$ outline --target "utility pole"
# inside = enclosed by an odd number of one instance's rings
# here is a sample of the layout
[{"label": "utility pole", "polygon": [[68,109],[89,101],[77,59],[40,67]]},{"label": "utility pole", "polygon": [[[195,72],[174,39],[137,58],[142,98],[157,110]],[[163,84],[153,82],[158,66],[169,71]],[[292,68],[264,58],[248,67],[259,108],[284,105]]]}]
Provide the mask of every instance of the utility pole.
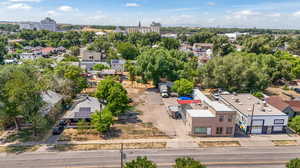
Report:
[{"label": "utility pole", "polygon": [[255,108],[255,104],[253,104],[251,117],[250,130],[249,134],[252,134],[253,121],[253,117]]},{"label": "utility pole", "polygon": [[121,157],[121,168],[123,168],[123,161],[124,157],[123,148],[123,144],[122,142],[120,151]]}]

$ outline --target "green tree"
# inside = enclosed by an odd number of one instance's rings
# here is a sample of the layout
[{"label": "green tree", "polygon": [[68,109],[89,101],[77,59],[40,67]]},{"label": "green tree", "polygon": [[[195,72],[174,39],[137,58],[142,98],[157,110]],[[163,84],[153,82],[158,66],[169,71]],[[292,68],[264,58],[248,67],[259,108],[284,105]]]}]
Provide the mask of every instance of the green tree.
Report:
[{"label": "green tree", "polygon": [[244,48],[243,49],[244,51],[249,53],[264,54],[269,54],[273,53],[274,48],[272,47],[272,43],[273,37],[268,35],[262,35],[264,36],[259,36],[246,38],[244,42],[243,43]]},{"label": "green tree", "polygon": [[162,41],[162,46],[165,48],[169,50],[174,49],[178,49],[180,47],[180,43],[177,39],[169,38],[163,38]]},{"label": "green tree", "polygon": [[23,116],[26,121],[32,123],[33,130],[35,136],[39,127],[42,119],[39,112],[40,108],[43,104],[41,96],[41,88],[37,74],[35,69],[25,64],[23,65],[13,65],[5,66],[5,68],[1,69],[0,75],[1,85],[0,93],[1,101],[0,116],[1,120],[3,119],[7,119],[14,122],[17,129],[20,129],[19,124],[17,120],[17,116]]},{"label": "green tree", "polygon": [[136,76],[136,69],[135,65],[131,62],[130,61],[126,61],[125,68],[129,73],[129,80],[133,82],[134,80],[135,82]]},{"label": "green tree", "polygon": [[100,71],[107,69],[111,69],[106,65],[102,64],[97,64],[93,66],[93,70]]},{"label": "green tree", "polygon": [[187,42],[188,40],[189,44],[193,45],[195,43],[210,43],[212,42],[212,38],[216,35],[214,33],[210,32],[199,32],[201,33],[196,33],[189,37],[188,36]]},{"label": "green tree", "polygon": [[144,52],[140,55],[137,58],[137,65],[136,69],[138,74],[142,76],[142,80],[145,82],[149,81],[147,80],[152,80],[154,85],[157,85],[159,82],[161,77],[165,77],[169,71],[169,65],[167,58],[169,54],[169,52],[165,50],[161,49],[151,49]]},{"label": "green tree", "polygon": [[81,92],[83,89],[87,87],[87,80],[82,74],[84,73],[82,69],[80,67],[71,65],[64,64],[60,64],[54,69],[54,73],[58,78],[63,79],[69,80],[71,81],[70,85],[72,89],[72,95],[74,95]]},{"label": "green tree", "polygon": [[125,168],[157,168],[156,164],[153,162],[147,159],[147,157],[139,157],[141,156],[137,157],[137,159],[131,161],[126,163],[124,167]]},{"label": "green tree", "polygon": [[286,168],[300,168],[300,159],[298,158],[294,159],[293,159],[288,162],[290,163],[287,163]]},{"label": "green tree", "polygon": [[93,32],[83,32],[81,35],[81,42],[84,46],[85,45],[89,43],[92,43],[94,41],[96,34]]},{"label": "green tree", "polygon": [[176,92],[181,96],[185,96],[192,93],[193,91],[194,86],[193,82],[189,81],[185,79],[182,79],[175,81],[173,86],[172,89],[172,90]]},{"label": "green tree", "polygon": [[82,119],[78,121],[80,122],[77,123],[77,129],[79,133],[80,134],[84,134],[86,129],[90,128],[89,127],[88,121],[87,123],[86,121]]},{"label": "green tree", "polygon": [[4,58],[7,53],[7,48],[6,50],[7,44],[8,46],[7,39],[6,38],[0,37],[0,64],[4,64],[3,63]]},{"label": "green tree", "polygon": [[80,55],[80,48],[78,46],[74,46],[70,48],[70,53],[72,56],[76,56],[76,57]]},{"label": "green tree", "polygon": [[206,166],[202,165],[201,162],[195,160],[191,158],[187,157],[188,158],[177,158],[175,162],[177,163],[172,167],[175,168],[206,168]]},{"label": "green tree", "polygon": [[216,56],[224,56],[232,52],[233,52],[234,49],[232,45],[229,41],[228,37],[224,36],[216,36],[212,38],[213,44],[214,45],[213,48],[213,55]]},{"label": "green tree", "polygon": [[289,122],[290,127],[296,131],[298,133],[300,133],[300,116],[295,116],[297,117],[294,117],[290,123]]},{"label": "green tree", "polygon": [[96,97],[100,99],[106,103],[108,108],[112,113],[115,116],[117,116],[125,112],[128,108],[129,99],[127,95],[127,92],[119,82],[114,81],[114,79],[112,78],[107,78],[103,80],[98,84],[98,85],[96,93]]},{"label": "green tree", "polygon": [[101,133],[105,133],[109,131],[113,123],[113,117],[111,112],[108,108],[104,108],[101,113],[98,111],[92,114],[91,119],[92,126],[96,128],[95,129]]},{"label": "green tree", "polygon": [[117,49],[118,53],[122,56],[121,57],[127,60],[132,60],[136,58],[139,54],[139,53],[136,47],[130,43],[128,42],[122,42],[117,45]]},{"label": "green tree", "polygon": [[110,110],[114,116],[118,116],[121,114],[122,114],[128,110],[129,106],[128,107],[129,99],[127,95],[127,91],[120,85],[117,85],[115,86],[109,90],[109,96],[107,99],[109,111]]}]

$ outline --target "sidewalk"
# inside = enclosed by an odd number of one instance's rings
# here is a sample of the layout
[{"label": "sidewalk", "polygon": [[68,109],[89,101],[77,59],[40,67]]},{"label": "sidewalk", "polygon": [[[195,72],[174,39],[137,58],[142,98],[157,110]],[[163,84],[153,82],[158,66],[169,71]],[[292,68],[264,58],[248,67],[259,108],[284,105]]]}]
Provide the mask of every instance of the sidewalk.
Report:
[{"label": "sidewalk", "polygon": [[1,146],[8,146],[13,145],[20,146],[51,145],[58,145],[56,144],[63,145],[72,144],[76,145],[93,144],[115,144],[146,143],[167,143],[166,148],[194,148],[199,147],[197,143],[204,142],[224,142],[229,141],[239,142],[242,147],[259,146],[277,146],[271,141],[295,141],[295,145],[300,145],[300,136],[294,135],[291,136],[287,135],[254,135],[250,137],[241,138],[229,137],[209,137],[205,138],[201,137],[191,138],[183,140],[184,139],[128,139],[108,140],[104,140],[82,141],[59,141],[52,143],[38,142],[16,143],[8,143],[0,145]]}]

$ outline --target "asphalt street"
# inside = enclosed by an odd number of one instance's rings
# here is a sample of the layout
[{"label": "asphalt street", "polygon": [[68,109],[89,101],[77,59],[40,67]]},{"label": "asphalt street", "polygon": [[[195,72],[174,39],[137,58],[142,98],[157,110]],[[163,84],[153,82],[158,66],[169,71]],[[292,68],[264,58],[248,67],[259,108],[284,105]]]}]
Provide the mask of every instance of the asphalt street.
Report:
[{"label": "asphalt street", "polygon": [[[300,147],[255,147],[247,148],[243,147],[233,148],[209,148],[205,149],[201,148],[193,149],[183,149],[147,150],[124,150],[127,156],[126,161],[136,158],[138,156],[146,156],[157,164],[161,168],[170,168],[174,162],[175,159],[179,157],[188,156],[201,161],[208,166],[208,168],[249,168],[253,167],[260,168],[284,168],[287,161],[300,156]],[[0,154],[0,168],[120,168],[120,151],[103,151],[92,151],[70,152],[52,152],[38,153],[40,152],[17,154],[19,155],[11,154]]]}]

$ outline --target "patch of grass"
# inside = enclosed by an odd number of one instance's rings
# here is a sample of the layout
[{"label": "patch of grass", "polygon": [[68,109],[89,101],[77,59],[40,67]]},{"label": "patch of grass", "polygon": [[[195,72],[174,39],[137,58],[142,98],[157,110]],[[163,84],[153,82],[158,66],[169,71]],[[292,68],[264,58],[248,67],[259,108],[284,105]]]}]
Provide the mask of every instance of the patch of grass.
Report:
[{"label": "patch of grass", "polygon": [[200,142],[199,143],[199,147],[207,148],[212,147],[237,147],[241,146],[239,142],[237,141],[202,141]]},{"label": "patch of grass", "polygon": [[39,149],[40,146],[39,145],[31,146],[22,146],[16,145],[12,145],[10,146],[4,146],[0,147],[0,153],[6,152],[7,153],[20,153],[29,152],[33,152]]},{"label": "patch of grass", "polygon": [[[79,151],[98,150],[116,150],[121,148],[121,144],[119,143],[113,143],[111,144],[86,144],[82,145],[72,144],[60,145],[56,145],[54,146],[54,150],[59,151]],[[154,142],[150,143],[146,142],[148,143],[124,143],[123,146],[124,149],[161,149],[166,147],[166,143],[165,142],[161,142],[155,143]]]},{"label": "patch of grass", "polygon": [[276,146],[296,146],[297,145],[297,141],[295,140],[272,140],[272,143]]}]

